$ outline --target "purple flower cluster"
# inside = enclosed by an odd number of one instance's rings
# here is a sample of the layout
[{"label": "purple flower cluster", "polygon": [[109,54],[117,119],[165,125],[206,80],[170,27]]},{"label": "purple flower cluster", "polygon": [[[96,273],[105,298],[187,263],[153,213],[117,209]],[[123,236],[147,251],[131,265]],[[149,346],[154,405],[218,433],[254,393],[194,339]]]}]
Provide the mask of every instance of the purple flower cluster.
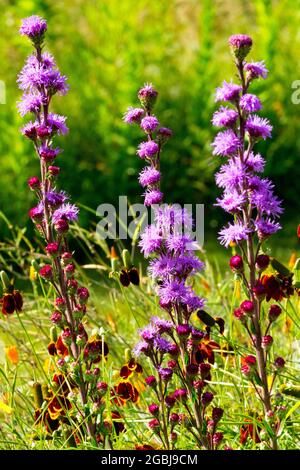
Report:
[{"label": "purple flower cluster", "polygon": [[[75,426],[85,429],[88,436],[93,439],[96,431],[96,425],[89,416],[82,422],[80,417],[85,415],[87,403],[92,403],[92,406],[100,406],[100,398],[97,389],[97,376],[100,370],[92,365],[100,362],[102,355],[108,353],[108,347],[97,334],[89,338],[84,326],[83,321],[87,309],[86,305],[89,297],[88,289],[79,285],[76,275],[76,269],[72,254],[68,248],[67,234],[69,229],[69,223],[77,220],[79,209],[68,201],[68,195],[56,188],[57,178],[61,169],[53,164],[56,157],[61,153],[61,149],[55,147],[53,141],[56,135],[67,134],[66,117],[49,112],[49,108],[54,93],[67,93],[66,77],[61,75],[52,56],[45,52],[41,52],[43,38],[47,27],[46,21],[36,16],[23,20],[20,32],[31,39],[36,52],[29,56],[18,78],[19,87],[24,91],[23,98],[18,104],[19,113],[23,116],[31,112],[35,119],[26,124],[20,132],[32,141],[40,161],[41,175],[29,178],[28,185],[37,198],[37,205],[29,210],[29,215],[45,243],[45,253],[49,261],[39,269],[39,277],[52,284],[56,297],[50,320],[54,326],[58,338],[50,343],[48,348],[49,354],[56,356],[56,365],[65,376],[63,384],[72,379],[78,391],[77,409],[79,402],[85,411],[78,414],[79,423]],[[63,353],[57,353],[58,347],[63,348]],[[59,358],[61,354],[66,358]]]},{"label": "purple flower cluster", "polygon": [[[253,147],[259,140],[271,137],[272,127],[267,119],[261,117],[255,113],[261,110],[262,106],[258,97],[248,92],[249,86],[253,79],[261,77],[266,79],[267,71],[262,63],[248,63],[244,60],[239,62],[244,78],[241,84],[237,84],[224,82],[222,87],[216,89],[216,101],[226,101],[232,106],[222,107],[214,113],[212,121],[214,126],[226,128],[217,134],[212,145],[214,155],[227,157],[227,161],[216,175],[216,184],[224,190],[222,197],[217,200],[217,204],[235,217],[234,223],[229,224],[221,230],[219,240],[227,247],[232,243],[241,243],[256,232],[261,240],[266,238],[281,228],[276,219],[283,211],[281,203],[273,193],[273,184],[267,179],[256,175],[263,172],[265,162],[262,156],[253,152]],[[239,34],[237,38],[233,36],[229,42],[237,48],[246,41],[248,46],[253,43],[245,36]],[[245,145],[246,137],[248,142],[247,149]]]},{"label": "purple flower cluster", "polygon": [[[261,252],[265,240],[281,228],[277,220],[283,210],[280,201],[274,193],[274,184],[267,178],[262,177],[266,160],[260,155],[254,152],[254,147],[257,142],[271,137],[272,127],[267,119],[255,114],[263,108],[260,99],[248,91],[253,80],[267,77],[267,70],[263,62],[247,62],[245,59],[252,46],[252,39],[244,35],[235,35],[228,40],[232,51],[240,83],[238,84],[224,82],[222,87],[216,89],[216,101],[226,101],[230,107],[222,107],[213,114],[213,125],[227,129],[217,134],[213,143],[213,154],[228,158],[216,175],[216,183],[223,191],[222,197],[217,199],[217,205],[234,217],[234,221],[223,228],[219,234],[219,241],[227,247],[236,244],[241,253],[230,257],[230,267],[242,284],[247,297],[234,311],[234,317],[243,325],[256,354],[243,357],[241,371],[245,378],[252,382],[258,397],[261,401],[267,416],[273,414],[271,396],[273,383],[269,387],[267,370],[274,368],[274,364],[269,364],[269,351],[273,343],[273,338],[268,333],[272,324],[281,313],[281,308],[275,304],[270,307],[267,320],[262,313],[262,305],[264,300],[268,301],[272,297],[277,300],[284,296],[283,292],[276,292],[277,288],[271,285],[274,277],[262,274],[270,262],[269,256]],[[277,429],[273,425],[273,436],[270,441],[271,448],[277,449]],[[276,377],[276,366],[273,381]],[[255,386],[259,383],[260,390]]]},{"label": "purple flower cluster", "polygon": [[[32,16],[23,20],[20,31],[22,35],[26,35],[32,39],[36,50],[36,54],[31,54],[27,59],[25,65],[19,75],[18,80],[19,86],[24,92],[22,99],[18,104],[18,109],[22,117],[31,112],[35,120],[27,123],[21,130],[23,135],[33,141],[44,169],[41,183],[36,176],[37,182],[34,187],[28,184],[37,194],[39,201],[37,208],[33,208],[29,213],[38,230],[49,236],[51,225],[55,226],[59,220],[64,221],[66,231],[68,222],[77,220],[78,210],[76,206],[66,202],[67,196],[55,190],[54,181],[59,172],[59,167],[53,166],[54,159],[61,153],[61,149],[53,145],[53,138],[57,135],[65,135],[68,131],[66,124],[66,117],[49,112],[49,108],[52,97],[55,93],[65,94],[68,90],[65,76],[61,75],[52,56],[46,52],[41,53],[41,42],[47,27],[46,21],[36,16]],[[41,215],[41,209],[43,205],[48,219]],[[51,175],[51,180],[47,178]]]},{"label": "purple flower cluster", "polygon": [[[160,189],[161,174],[160,169],[160,161],[162,146],[172,134],[170,129],[159,126],[158,119],[151,113],[158,94],[152,85],[145,85],[138,93],[142,108],[129,108],[124,117],[124,122],[138,124],[147,136],[147,140],[139,145],[137,155],[149,164],[140,172],[139,181],[142,187],[146,188],[144,202],[145,206],[152,206],[154,217],[153,223],[146,228],[141,235],[139,245],[145,257],[152,256],[148,269],[149,276],[156,281],[156,292],[159,298],[159,306],[169,314],[170,321],[154,316],[149,325],[139,331],[141,340],[134,349],[135,356],[143,354],[149,358],[156,371],[155,385],[150,385],[156,389],[161,405],[152,404],[150,412],[156,416],[155,428],[163,427],[163,444],[169,449],[166,425],[169,421],[169,410],[176,404],[189,401],[190,416],[196,415],[192,423],[198,430],[200,447],[210,448],[210,438],[202,434],[202,423],[204,413],[202,395],[209,392],[202,392],[208,382],[203,380],[201,364],[196,359],[200,342],[209,335],[195,328],[190,322],[191,313],[203,309],[205,303],[204,299],[198,296],[191,286],[190,278],[204,269],[204,265],[195,254],[198,247],[192,236],[193,218],[189,212],[178,205],[161,204],[163,200],[163,194]],[[239,115],[224,108],[221,115],[214,117],[219,123],[226,121],[233,125]],[[168,388],[172,386],[174,375],[181,381],[183,387],[170,393]],[[228,153],[235,151],[241,143],[237,140],[229,143]],[[153,420],[148,424],[153,429]],[[209,380],[210,374],[208,373],[205,380]],[[165,422],[162,417],[167,414]],[[211,365],[204,363],[209,369]],[[175,425],[171,425],[171,432]],[[193,399],[197,396],[196,403]]]}]

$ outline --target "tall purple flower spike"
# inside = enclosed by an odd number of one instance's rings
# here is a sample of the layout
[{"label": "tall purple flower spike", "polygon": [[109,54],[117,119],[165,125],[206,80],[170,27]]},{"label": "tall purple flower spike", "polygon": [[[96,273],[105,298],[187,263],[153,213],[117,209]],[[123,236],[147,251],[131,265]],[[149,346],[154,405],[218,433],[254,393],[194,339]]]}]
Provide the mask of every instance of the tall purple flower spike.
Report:
[{"label": "tall purple flower spike", "polygon": [[[245,328],[256,354],[257,369],[254,373],[249,364],[245,363],[242,369],[243,373],[247,372],[248,379],[253,381],[256,373],[255,390],[262,389],[257,395],[262,402],[266,415],[272,414],[271,389],[269,385],[266,370],[268,357],[264,347],[262,330],[263,326],[263,317],[261,311],[262,302],[266,295],[262,273],[269,263],[269,257],[261,252],[264,241],[281,228],[277,219],[283,211],[280,201],[274,193],[274,184],[267,178],[263,178],[260,174],[264,171],[265,159],[254,151],[255,143],[271,137],[272,127],[268,120],[256,114],[262,107],[260,99],[248,91],[253,80],[267,77],[267,70],[263,62],[249,62],[245,60],[252,46],[252,39],[245,35],[234,35],[228,40],[237,70],[240,84],[224,82],[222,86],[216,89],[216,102],[223,101],[228,105],[214,112],[212,122],[214,126],[226,128],[217,134],[212,145],[214,155],[219,155],[228,159],[216,175],[216,183],[223,191],[222,197],[217,199],[217,205],[233,216],[233,221],[221,229],[219,236],[220,243],[228,247],[234,245],[241,249],[241,255],[232,256],[230,266],[244,285],[248,297],[234,313],[235,318],[239,319]],[[271,447],[277,449],[276,431],[274,427],[271,439]],[[262,267],[262,260],[268,261]]]},{"label": "tall purple flower spike", "polygon": [[[129,108],[123,119],[128,124],[136,123],[145,133],[147,139],[139,145],[137,153],[146,163],[139,176],[139,181],[144,190],[144,204],[151,207],[154,213],[154,223],[148,226],[141,235],[139,246],[145,257],[152,256],[147,273],[155,282],[160,307],[169,315],[169,321],[159,317],[153,317],[149,325],[139,331],[141,339],[132,352],[137,356],[144,355],[149,358],[155,371],[156,377],[154,381],[159,405],[154,404],[158,425],[162,429],[161,438],[164,447],[170,449],[172,445],[169,435],[173,428],[169,422],[168,413],[169,408],[185,398],[192,426],[196,429],[196,438],[198,446],[210,449],[214,448],[212,437],[204,432],[203,423],[205,411],[203,407],[202,394],[207,383],[201,379],[201,372],[195,357],[199,344],[204,338],[208,339],[208,334],[192,327],[190,320],[192,314],[204,308],[205,300],[197,295],[191,285],[191,278],[204,269],[204,265],[195,254],[196,245],[191,236],[193,222],[192,215],[178,205],[162,204],[164,196],[160,187],[161,181],[160,162],[163,146],[172,135],[172,131],[165,127],[159,127],[159,121],[152,113],[158,92],[148,83],[137,93],[143,108]],[[234,152],[241,144],[232,131],[233,141],[229,135],[225,152]],[[219,122],[229,121],[233,124],[237,118],[237,113],[223,111],[223,115],[216,118]],[[181,382],[183,388],[170,394],[173,378],[176,374]],[[148,425],[152,427],[152,420]],[[225,92],[232,93],[231,89]]]}]

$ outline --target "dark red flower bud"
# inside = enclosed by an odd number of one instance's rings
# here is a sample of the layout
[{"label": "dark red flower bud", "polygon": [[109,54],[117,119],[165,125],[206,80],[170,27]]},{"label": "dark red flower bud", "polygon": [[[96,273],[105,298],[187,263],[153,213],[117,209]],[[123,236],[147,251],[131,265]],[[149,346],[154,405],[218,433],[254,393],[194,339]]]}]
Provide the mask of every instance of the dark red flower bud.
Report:
[{"label": "dark red flower bud", "polygon": [[55,229],[58,233],[66,233],[69,229],[69,225],[67,220],[63,219],[59,219],[54,225]]},{"label": "dark red flower bud", "polygon": [[204,406],[207,406],[212,401],[214,397],[213,393],[209,392],[205,392],[202,394],[201,401]]},{"label": "dark red flower bud", "polygon": [[285,365],[285,360],[281,357],[277,357],[274,362],[275,367],[278,369],[280,369],[284,367]]},{"label": "dark red flower bud", "polygon": [[155,387],[157,383],[156,377],[152,375],[145,378],[145,380],[146,384],[151,387]]},{"label": "dark red flower bud", "polygon": [[240,308],[236,308],[233,313],[234,317],[239,320],[243,323],[247,320],[247,316],[244,311]]},{"label": "dark red flower bud", "polygon": [[258,269],[262,271],[266,269],[268,266],[270,262],[270,259],[268,255],[260,254],[262,255],[258,255],[256,259],[256,265]]},{"label": "dark red flower bud", "polygon": [[51,280],[53,277],[53,270],[51,265],[44,265],[39,271],[39,275],[46,280]]},{"label": "dark red flower bud", "polygon": [[243,312],[247,314],[252,314],[254,311],[254,303],[250,300],[246,300],[241,303],[240,307]]},{"label": "dark red flower bud", "polygon": [[108,389],[108,384],[106,382],[100,381],[99,383],[98,381],[96,387],[98,392],[101,396],[104,396],[106,393]]},{"label": "dark red flower bud", "polygon": [[28,182],[28,185],[31,190],[36,190],[40,188],[40,181],[38,177],[34,176],[30,178],[29,178],[27,182]]},{"label": "dark red flower bud", "polygon": [[201,393],[206,384],[205,381],[201,380],[197,380],[193,382],[193,385],[194,387],[197,392],[197,393]]},{"label": "dark red flower bud", "polygon": [[272,304],[269,309],[269,315],[268,313],[269,321],[271,322],[275,321],[279,316],[281,314],[282,310],[280,306],[276,304]]},{"label": "dark red flower bud", "polygon": [[176,399],[171,395],[167,395],[165,399],[165,403],[168,408],[171,409],[174,405],[176,401]]},{"label": "dark red flower bud", "polygon": [[53,176],[57,176],[60,172],[60,167],[56,166],[50,165],[48,168],[49,173]]},{"label": "dark red flower bud", "polygon": [[208,379],[210,375],[211,365],[208,363],[201,363],[199,366],[201,377],[204,381],[204,379]]},{"label": "dark red flower bud", "polygon": [[199,370],[199,366],[196,364],[192,364],[194,363],[187,365],[186,370],[187,375],[191,377],[195,377],[198,374]]},{"label": "dark red flower bud", "polygon": [[156,404],[150,404],[148,407],[149,413],[153,415],[154,416],[158,416],[159,412],[159,406]]},{"label": "dark red flower bud", "polygon": [[182,388],[180,389],[176,389],[173,394],[173,396],[175,399],[176,400],[184,402],[187,400],[187,395],[188,397],[187,390]]},{"label": "dark red flower bud", "polygon": [[149,428],[153,431],[155,432],[159,432],[160,427],[160,423],[158,419],[154,418],[156,419],[151,420],[148,424]]},{"label": "dark red flower bud", "polygon": [[242,272],[244,268],[243,259],[240,255],[235,255],[231,257],[230,260],[229,264],[231,269],[235,272]]},{"label": "dark red flower bud", "polygon": [[59,249],[59,244],[57,242],[53,242],[48,244],[47,245],[45,249],[48,255],[55,257],[58,253]]},{"label": "dark red flower bud", "polygon": [[66,306],[66,304],[63,298],[59,297],[58,299],[57,297],[54,303],[56,308],[62,311],[64,311]]},{"label": "dark red flower bud", "polygon": [[273,342],[273,337],[271,335],[267,335],[262,337],[262,343],[261,343],[263,348],[267,350],[272,346]]},{"label": "dark red flower bud", "polygon": [[222,442],[223,438],[223,433],[221,432],[216,432],[213,436],[213,443],[216,447]]},{"label": "dark red flower bud", "polygon": [[175,425],[176,424],[179,422],[179,415],[176,413],[171,413],[169,419],[170,422]]},{"label": "dark red flower bud", "polygon": [[215,424],[217,424],[221,419],[224,413],[224,410],[222,408],[214,407],[212,411],[212,417]]},{"label": "dark red flower bud", "polygon": [[62,314],[58,311],[54,311],[51,315],[50,319],[52,323],[56,325],[60,325],[62,320]]}]

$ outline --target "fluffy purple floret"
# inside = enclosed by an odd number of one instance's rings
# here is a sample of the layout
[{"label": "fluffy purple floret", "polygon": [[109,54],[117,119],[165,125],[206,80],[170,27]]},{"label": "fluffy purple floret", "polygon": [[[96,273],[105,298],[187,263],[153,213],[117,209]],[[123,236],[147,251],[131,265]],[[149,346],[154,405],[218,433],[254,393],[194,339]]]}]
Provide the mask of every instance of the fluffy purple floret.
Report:
[{"label": "fluffy purple floret", "polygon": [[217,134],[212,144],[213,150],[213,155],[218,155],[226,157],[231,155],[237,152],[241,145],[239,138],[236,135],[231,129],[224,131]]},{"label": "fluffy purple floret", "polygon": [[76,205],[68,203],[64,204],[58,209],[54,212],[52,218],[52,222],[55,223],[59,220],[61,219],[65,219],[69,221],[75,221],[79,218],[78,217],[79,210]]},{"label": "fluffy purple floret", "polygon": [[219,233],[219,239],[221,244],[226,246],[226,247],[230,246],[228,245],[233,242],[238,243],[243,240],[246,240],[249,233],[250,233],[250,229],[246,227],[240,223],[236,223],[232,224],[229,223],[227,226],[222,229]]},{"label": "fluffy purple floret", "polygon": [[139,241],[139,245],[141,249],[141,250],[145,257],[149,256],[152,253],[161,248],[163,240],[162,236],[156,227],[152,225],[151,225],[147,227],[146,227],[141,236],[141,240]]},{"label": "fluffy purple floret", "polygon": [[161,175],[159,171],[153,167],[148,167],[144,168],[140,173],[139,178],[140,185],[144,187],[158,183],[160,181]]},{"label": "fluffy purple floret", "polygon": [[141,108],[137,108],[129,107],[124,115],[123,119],[125,123],[129,124],[136,123],[140,123],[141,120],[144,114],[144,110]]},{"label": "fluffy purple floret", "polygon": [[240,100],[240,106],[242,110],[247,112],[249,113],[256,112],[260,111],[262,107],[261,103],[259,99],[256,95],[248,93],[244,95],[243,95]]},{"label": "fluffy purple floret", "polygon": [[152,141],[142,142],[139,146],[137,152],[140,158],[144,159],[153,157],[159,151],[159,147],[157,143],[151,140]]},{"label": "fluffy purple floret", "polygon": [[271,137],[272,127],[267,119],[261,117],[257,115],[250,115],[247,120],[246,123],[246,129],[248,133],[251,137],[257,138],[261,138],[265,139]]},{"label": "fluffy purple floret", "polygon": [[238,117],[238,112],[233,109],[227,108],[229,107],[220,107],[220,109],[214,113],[212,120],[213,125],[217,127],[230,127],[234,125],[235,124]]},{"label": "fluffy purple floret", "polygon": [[140,127],[147,133],[151,133],[155,131],[159,125],[159,123],[158,119],[154,116],[145,116],[141,121]]},{"label": "fluffy purple floret", "polygon": [[266,69],[264,61],[259,61],[261,62],[254,62],[246,63],[244,67],[245,70],[249,73],[252,78],[258,78],[260,77],[264,79],[266,78],[268,74],[268,70]]},{"label": "fluffy purple floret", "polygon": [[21,35],[25,35],[32,39],[39,38],[43,36],[47,29],[47,25],[46,21],[42,18],[36,15],[32,15],[32,16],[26,18],[22,20],[22,23],[19,31]]},{"label": "fluffy purple floret", "polygon": [[241,90],[242,92],[242,87],[239,85],[233,83],[229,83],[225,81],[224,81],[222,85],[222,87],[218,87],[216,90],[215,99],[216,102],[221,101],[233,101],[238,100]]},{"label": "fluffy purple floret", "polygon": [[150,206],[155,204],[159,204],[162,202],[163,198],[163,194],[161,191],[154,189],[150,189],[152,190],[147,190],[145,194],[143,195],[145,196],[144,203],[145,206]]}]

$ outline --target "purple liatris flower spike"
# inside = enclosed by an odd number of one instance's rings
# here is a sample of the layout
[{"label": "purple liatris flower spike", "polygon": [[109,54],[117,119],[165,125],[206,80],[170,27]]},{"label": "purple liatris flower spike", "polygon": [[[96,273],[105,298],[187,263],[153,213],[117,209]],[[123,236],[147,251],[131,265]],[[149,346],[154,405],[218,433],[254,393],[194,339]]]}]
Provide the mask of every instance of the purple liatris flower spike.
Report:
[{"label": "purple liatris flower spike", "polygon": [[[131,117],[131,107],[125,120],[130,124],[135,121],[148,136],[148,140],[139,145],[137,153],[139,157],[146,160],[148,164],[140,173],[139,180],[142,187],[146,189],[144,193],[144,206],[151,206],[154,214],[153,223],[143,230],[139,245],[144,256],[152,256],[148,269],[148,273],[156,284],[155,289],[160,309],[169,315],[169,319],[160,318],[159,314],[151,318],[150,324],[139,331],[141,340],[134,349],[134,354],[148,357],[155,372],[154,380],[156,395],[161,404],[159,416],[165,415],[165,419],[159,419],[164,439],[162,443],[168,447],[168,436],[173,429],[175,423],[167,416],[170,408],[184,403],[191,416],[195,416],[194,426],[199,436],[199,442],[205,442],[204,446],[209,449],[211,445],[203,436],[202,419],[205,411],[201,397],[205,384],[202,379],[196,357],[199,345],[204,339],[205,333],[192,327],[190,320],[192,313],[204,309],[205,301],[192,288],[191,278],[204,269],[204,263],[199,260],[195,252],[199,247],[192,235],[193,225],[193,218],[191,213],[177,204],[163,204],[163,194],[160,187],[161,180],[160,163],[163,146],[173,133],[166,127],[158,127],[158,120],[152,113],[157,94],[152,85],[146,85],[138,93],[145,114],[134,121]],[[237,152],[241,142],[230,128],[217,144],[219,150],[226,156]],[[223,107],[214,117],[215,123],[221,127],[234,127],[238,117],[238,112]],[[223,93],[230,102],[231,99],[239,101],[241,87],[225,83]],[[173,393],[169,389],[175,374],[182,386]],[[232,210],[238,210],[244,203],[244,199],[240,196],[237,201],[231,202]],[[196,398],[193,382],[194,379],[203,385],[198,387],[199,392]]]},{"label": "purple liatris flower spike", "polygon": [[[250,343],[256,355],[249,355],[243,361],[241,371],[248,380],[254,380],[259,386],[260,390],[256,390],[266,413],[272,413],[271,390],[266,370],[270,368],[268,364],[268,351],[273,345],[273,338],[267,334],[263,335],[263,331],[268,331],[270,325],[263,325],[265,317],[262,312],[263,301],[268,300],[266,293],[267,277],[262,274],[269,263],[269,256],[262,254],[264,241],[281,228],[277,219],[283,211],[280,200],[274,195],[274,185],[271,181],[256,174],[264,172],[265,160],[260,154],[255,154],[253,150],[257,140],[271,138],[272,127],[268,120],[256,114],[262,107],[258,97],[248,91],[253,79],[267,77],[267,70],[263,62],[255,62],[247,63],[245,59],[252,45],[252,39],[244,35],[235,35],[229,39],[240,84],[224,83],[222,88],[217,88],[216,101],[231,101],[231,108],[222,108],[214,113],[212,123],[218,127],[222,124],[226,127],[231,127],[225,122],[230,110],[238,115],[234,123],[234,127],[218,134],[213,144],[213,155],[229,156],[227,162],[216,175],[216,183],[224,191],[222,197],[217,199],[217,205],[234,215],[234,221],[223,228],[219,234],[220,243],[227,247],[234,246],[241,252],[231,257],[230,267],[243,284],[244,291],[248,298],[242,301],[239,307],[234,310],[234,317],[239,320],[249,336]],[[270,445],[273,449],[277,448],[277,432],[274,427]]]},{"label": "purple liatris flower spike", "polygon": [[[29,215],[44,243],[44,248],[48,262],[39,268],[39,274],[42,281],[51,284],[56,297],[53,302],[53,312],[49,315],[51,323],[56,326],[57,342],[64,349],[56,364],[63,376],[59,373],[48,379],[55,382],[60,393],[52,399],[58,401],[59,414],[65,416],[72,404],[61,389],[66,385],[66,377],[73,377],[77,387],[73,389],[78,414],[68,423],[68,433],[80,428],[82,441],[85,437],[96,443],[96,418],[91,415],[85,417],[87,406],[96,409],[103,394],[96,379],[101,370],[93,366],[109,353],[105,342],[97,334],[89,338],[84,326],[89,292],[86,287],[79,285],[72,253],[69,252],[67,239],[69,223],[78,219],[78,208],[66,200],[70,199],[64,191],[57,189],[57,183],[60,167],[53,165],[53,161],[60,155],[61,149],[55,146],[56,135],[65,135],[68,131],[66,124],[66,117],[51,112],[52,99],[55,93],[65,94],[68,89],[65,76],[60,73],[52,56],[46,52],[42,52],[44,36],[47,29],[47,22],[38,16],[32,16],[22,21],[20,33],[30,38],[34,47],[34,53],[29,56],[18,78],[19,88],[24,91],[22,98],[18,105],[18,110],[22,116],[32,112],[34,118],[21,129],[22,134],[33,141],[42,175],[29,178],[28,185],[37,199],[37,205],[29,210]],[[48,350],[51,355],[57,354],[58,350],[54,341],[49,344]],[[44,424],[49,432],[48,418],[39,422]],[[167,351],[167,344],[159,346]],[[57,418],[51,420],[49,415],[51,423],[58,422]],[[61,421],[60,426],[64,428],[65,424]],[[140,348],[145,354],[147,349]],[[47,297],[48,305],[51,299]],[[39,408],[36,412],[40,416]]]}]

